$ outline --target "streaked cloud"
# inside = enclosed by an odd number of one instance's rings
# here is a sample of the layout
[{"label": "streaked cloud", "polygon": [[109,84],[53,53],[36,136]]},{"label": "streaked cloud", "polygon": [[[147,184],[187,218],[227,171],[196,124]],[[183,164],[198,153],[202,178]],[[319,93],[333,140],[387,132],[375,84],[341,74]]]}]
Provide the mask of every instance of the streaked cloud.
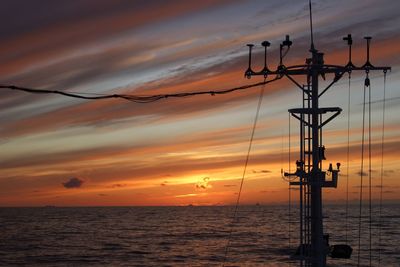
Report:
[{"label": "streaked cloud", "polygon": [[[30,203],[39,205],[57,201],[68,204],[103,204],[104,195],[110,205],[204,204],[233,203],[242,172],[259,88],[219,96],[205,96],[181,99],[168,99],[145,105],[115,100],[108,100],[92,102],[49,95],[29,95],[21,92],[1,91],[0,111],[0,153],[2,172],[0,176],[0,201],[6,205]],[[32,2],[5,1],[0,13],[7,23],[0,25],[0,82],[32,87],[89,93],[120,93],[144,95],[177,92],[224,89],[260,81],[244,79],[243,72],[247,65],[246,43],[259,43],[267,38],[272,43],[269,60],[270,69],[278,63],[279,44],[286,33],[290,34],[294,42],[284,64],[301,64],[308,55],[309,39],[307,3],[291,1],[176,1],[170,4],[163,1],[101,1],[87,0],[55,3],[45,0],[40,6]],[[394,68],[387,81],[387,102],[385,136],[385,180],[394,185],[400,144],[400,122],[398,116],[399,85],[398,72],[400,47],[397,35],[399,29],[398,4],[391,1],[326,1],[314,1],[314,24],[316,45],[325,55],[325,62],[342,65],[347,59],[347,48],[341,38],[351,32],[354,37],[353,56],[355,64],[363,64],[365,59],[364,35],[373,35],[371,57],[374,65],[390,64]],[[269,201],[285,201],[287,184],[280,177],[280,169],[287,165],[287,138],[288,128],[287,109],[300,106],[299,91],[286,79],[267,86],[246,177],[244,200],[250,203],[260,202],[260,191],[274,195]],[[343,178],[350,179],[351,186],[357,186],[361,143],[362,85],[364,74],[353,73],[351,98],[350,173],[345,173],[347,145],[347,79],[342,81],[320,99],[321,106],[339,106],[343,108],[341,116],[327,126],[324,139],[328,161],[342,163]],[[373,82],[372,160],[377,171],[381,154],[382,74],[371,74]],[[297,127],[292,119],[292,159],[297,158]],[[261,69],[263,49],[258,45],[254,51],[253,63]],[[76,177],[85,177],[85,186],[78,190],[65,190],[59,186],[80,187],[84,181]],[[261,189],[266,178],[273,189]],[[25,193],[25,200],[14,196]],[[338,195],[345,191],[340,186]]]}]

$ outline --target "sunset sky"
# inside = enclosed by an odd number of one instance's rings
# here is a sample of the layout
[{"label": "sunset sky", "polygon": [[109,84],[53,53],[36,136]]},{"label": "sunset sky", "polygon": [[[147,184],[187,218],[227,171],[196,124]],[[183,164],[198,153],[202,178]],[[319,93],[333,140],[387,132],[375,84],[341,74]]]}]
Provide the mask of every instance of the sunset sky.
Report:
[{"label": "sunset sky", "polygon": [[[219,205],[235,203],[243,170],[260,90],[260,87],[223,95],[167,99],[144,105],[119,99],[93,101],[70,98],[58,95],[37,95],[1,89],[0,106],[0,206],[85,205]],[[0,83],[35,88],[86,93],[118,93],[144,95],[224,89],[262,81],[261,76],[247,80],[243,74],[247,67],[247,43],[255,43],[254,63],[257,69],[262,68],[263,52],[260,43],[265,40],[271,41],[269,67],[274,70],[278,62],[279,45],[288,33],[294,44],[284,61],[286,65],[301,63],[308,57],[309,41],[308,1],[269,0],[239,1],[228,0],[176,1],[108,0],[42,1],[4,0],[0,12]],[[349,33],[353,34],[353,63],[363,65],[366,57],[364,36],[372,35],[371,64],[393,66],[387,78],[386,106],[384,198],[391,201],[398,200],[400,195],[400,115],[400,78],[398,70],[400,63],[400,1],[313,0],[314,36],[316,48],[325,52],[325,63],[346,65],[347,61],[347,44],[341,39]],[[241,204],[287,202],[288,186],[281,176],[281,169],[288,170],[288,109],[301,106],[301,92],[285,78],[266,87],[243,189]],[[346,76],[321,98],[321,106],[342,107],[343,113],[325,128],[323,145],[327,148],[324,169],[331,163],[342,163],[338,189],[324,189],[324,197],[331,201],[343,201],[346,196],[346,181],[348,177],[350,200],[358,200],[360,179],[362,99],[364,73],[353,73],[351,87],[351,124],[349,173],[346,172],[348,80]],[[383,72],[373,72],[371,76],[372,102],[372,175],[374,200],[379,197],[383,85]],[[297,157],[297,122],[292,118],[292,170]]]}]

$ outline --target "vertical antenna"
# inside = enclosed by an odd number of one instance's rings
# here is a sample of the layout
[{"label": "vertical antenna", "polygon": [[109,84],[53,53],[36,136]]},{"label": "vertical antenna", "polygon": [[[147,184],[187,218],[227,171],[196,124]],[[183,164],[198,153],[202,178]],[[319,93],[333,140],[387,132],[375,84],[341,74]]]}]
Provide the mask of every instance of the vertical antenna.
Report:
[{"label": "vertical antenna", "polygon": [[310,15],[309,13],[310,17],[310,28],[311,40],[311,44],[310,51],[315,51],[314,43],[313,34],[313,30],[312,13],[312,5],[311,0],[309,0],[309,9]]}]

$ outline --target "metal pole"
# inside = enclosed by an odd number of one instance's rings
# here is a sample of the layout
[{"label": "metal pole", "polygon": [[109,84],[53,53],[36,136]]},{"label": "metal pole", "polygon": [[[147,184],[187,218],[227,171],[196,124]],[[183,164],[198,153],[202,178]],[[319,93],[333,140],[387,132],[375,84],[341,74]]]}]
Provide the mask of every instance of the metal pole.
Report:
[{"label": "metal pole", "polygon": [[320,173],[319,165],[320,161],[319,154],[319,120],[318,81],[321,63],[323,65],[322,54],[314,50],[312,52],[312,65],[311,69],[312,91],[311,98],[312,96],[312,155],[313,162],[312,166],[311,185],[311,237],[312,259],[312,267],[322,267],[326,266],[325,245],[323,239],[322,209],[322,195]]}]

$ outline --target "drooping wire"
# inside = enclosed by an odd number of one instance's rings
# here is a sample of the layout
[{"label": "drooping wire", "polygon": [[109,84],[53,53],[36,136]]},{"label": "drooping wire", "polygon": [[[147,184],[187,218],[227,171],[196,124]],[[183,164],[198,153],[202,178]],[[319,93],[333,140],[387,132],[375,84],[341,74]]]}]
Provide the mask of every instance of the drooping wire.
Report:
[{"label": "drooping wire", "polygon": [[362,137],[361,152],[361,156],[360,177],[360,187],[359,204],[359,208],[358,229],[358,246],[357,265],[358,267],[360,266],[361,246],[361,238],[362,216],[362,209],[363,191],[363,187],[364,165],[364,154],[365,132],[365,118],[366,96],[366,84],[364,84],[363,98],[363,102],[362,123]]},{"label": "drooping wire", "polygon": [[259,97],[257,106],[256,113],[253,124],[248,148],[245,162],[239,189],[238,195],[236,201],[234,212],[232,219],[232,223],[230,229],[227,242],[225,249],[223,262],[222,266],[225,266],[225,264],[227,257],[231,240],[232,233],[233,229],[233,226],[236,220],[239,204],[244,181],[250,156],[252,145],[254,138],[255,131],[258,119],[261,106],[265,88],[265,86],[262,86]]},{"label": "drooping wire", "polygon": [[5,89],[22,91],[30,93],[39,94],[57,94],[69,97],[90,100],[95,100],[117,98],[123,99],[134,102],[139,103],[148,103],[157,101],[162,99],[171,98],[176,98],[193,96],[200,95],[216,95],[230,93],[235,91],[242,90],[267,84],[273,82],[282,78],[282,76],[277,76],[270,80],[257,83],[226,89],[220,90],[190,92],[166,94],[148,95],[115,94],[99,94],[95,96],[90,96],[86,93],[74,93],[55,90],[38,89],[23,87],[12,85],[0,85],[0,89]]},{"label": "drooping wire", "polygon": [[386,98],[386,77],[387,73],[388,72],[384,71],[384,79],[383,92],[382,123],[381,147],[380,180],[380,186],[379,207],[379,213],[378,234],[378,267],[380,266],[381,260],[381,245],[382,225],[382,209],[383,191],[383,187],[384,165],[384,149],[385,127],[385,120]]},{"label": "drooping wire", "polygon": [[282,56],[282,59],[284,59],[290,50],[290,46],[288,47],[287,47]]},{"label": "drooping wire", "polygon": [[346,194],[345,221],[345,241],[347,245],[348,239],[348,230],[349,200],[349,176],[350,174],[349,169],[350,159],[349,161],[350,155],[350,127],[351,97],[351,72],[349,72],[348,75],[348,103],[347,107],[348,111],[347,116],[347,161],[346,172],[347,176],[346,183]]},{"label": "drooping wire", "polygon": [[91,100],[96,100],[114,98],[121,98],[123,99],[130,100],[128,95],[114,94],[90,94],[95,96],[88,96],[88,93],[78,93],[66,92],[57,90],[53,90],[39,89],[23,87],[12,85],[0,85],[0,89],[6,89],[22,91],[30,93],[39,94],[57,94],[69,97],[76,98]]}]

